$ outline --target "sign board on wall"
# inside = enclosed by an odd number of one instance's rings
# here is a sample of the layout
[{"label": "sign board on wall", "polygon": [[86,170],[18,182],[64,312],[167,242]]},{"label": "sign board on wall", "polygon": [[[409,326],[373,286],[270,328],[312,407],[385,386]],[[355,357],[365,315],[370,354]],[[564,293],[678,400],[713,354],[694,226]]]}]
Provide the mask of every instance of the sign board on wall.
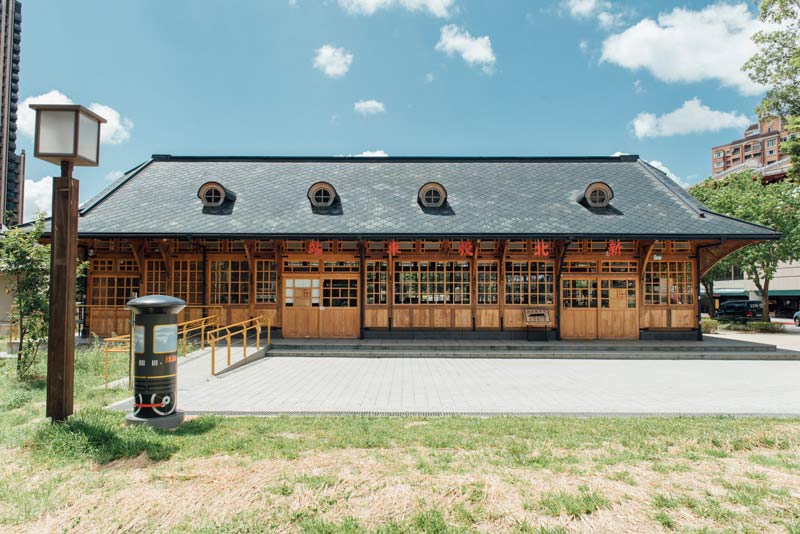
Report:
[{"label": "sign board on wall", "polygon": [[531,308],[525,310],[525,321],[527,325],[536,324],[550,324],[550,310],[546,308]]}]

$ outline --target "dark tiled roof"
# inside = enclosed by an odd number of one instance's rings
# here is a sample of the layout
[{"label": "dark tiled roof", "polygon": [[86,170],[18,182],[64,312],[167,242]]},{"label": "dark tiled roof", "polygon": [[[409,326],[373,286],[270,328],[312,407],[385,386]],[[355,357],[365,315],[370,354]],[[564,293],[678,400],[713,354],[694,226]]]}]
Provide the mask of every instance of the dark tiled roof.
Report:
[{"label": "dark tiled roof", "polygon": [[[696,238],[707,237],[774,238],[778,235],[766,228],[711,213],[666,175],[634,156],[586,158],[231,158],[155,156],[148,162],[132,170],[82,207],[79,229],[81,236],[200,236],[277,237],[340,236],[370,237],[387,236],[510,236],[597,237],[606,236]],[[196,194],[201,184],[215,180],[237,195],[232,212],[225,214],[205,213]],[[313,212],[306,196],[309,186],[318,181],[329,181],[341,198],[341,209],[334,214]],[[443,184],[448,194],[447,209],[439,213],[424,212],[416,200],[419,187],[430,180]],[[587,185],[596,181],[608,182],[615,194],[610,209],[590,210],[578,202]]]}]

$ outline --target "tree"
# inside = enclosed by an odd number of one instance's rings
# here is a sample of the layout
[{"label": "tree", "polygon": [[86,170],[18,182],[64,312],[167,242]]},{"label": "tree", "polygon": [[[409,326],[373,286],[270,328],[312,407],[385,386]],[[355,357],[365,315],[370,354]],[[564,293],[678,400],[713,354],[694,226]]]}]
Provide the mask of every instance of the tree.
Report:
[{"label": "tree", "polygon": [[759,47],[759,51],[744,64],[743,69],[754,82],[764,85],[768,88],[766,95],[757,110],[761,117],[772,116],[790,117],[800,115],[800,2],[796,0],[762,0],[760,7],[760,20],[767,26],[754,34],[753,40]]},{"label": "tree", "polygon": [[11,314],[11,320],[18,328],[19,347],[17,363],[17,374],[20,379],[25,379],[35,363],[41,345],[46,342],[48,325],[50,246],[39,243],[44,226],[44,217],[40,216],[30,230],[16,228],[7,231],[0,242],[0,270],[8,281],[7,291],[13,294],[14,307]]},{"label": "tree", "polygon": [[690,188],[689,192],[713,211],[772,228],[783,235],[781,239],[754,244],[739,250],[730,256],[729,264],[740,266],[762,295],[764,321],[768,320],[769,285],[775,274],[779,263],[800,260],[800,187],[796,181],[788,179],[780,182],[763,185],[760,176],[745,171],[720,179],[710,178]]},{"label": "tree", "polygon": [[721,278],[729,273],[731,265],[727,258],[714,265],[704,276],[701,277],[701,282],[705,291],[705,295],[704,299],[706,302],[710,317],[714,317],[716,311],[714,297],[714,281]]}]

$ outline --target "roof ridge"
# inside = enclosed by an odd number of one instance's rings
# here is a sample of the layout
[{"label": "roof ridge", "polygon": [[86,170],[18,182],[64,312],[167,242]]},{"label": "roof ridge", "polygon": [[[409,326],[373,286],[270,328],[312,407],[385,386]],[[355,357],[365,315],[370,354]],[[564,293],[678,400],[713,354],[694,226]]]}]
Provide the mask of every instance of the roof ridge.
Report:
[{"label": "roof ridge", "polygon": [[150,159],[157,162],[186,161],[273,161],[300,162],[452,162],[462,161],[467,162],[550,162],[635,162],[639,159],[639,155],[627,154],[616,156],[230,156],[209,155],[203,156],[160,154],[153,154]]},{"label": "roof ridge", "polygon": [[155,160],[150,159],[134,167],[125,173],[118,179],[78,208],[81,216],[86,214],[135,176],[151,163]]},{"label": "roof ridge", "polygon": [[[667,187],[668,190],[676,196],[693,211],[700,217],[704,217],[704,212],[710,211],[704,205],[692,196],[684,189],[663,172],[641,159],[638,161],[651,175]],[[678,189],[674,188],[677,184]]]}]

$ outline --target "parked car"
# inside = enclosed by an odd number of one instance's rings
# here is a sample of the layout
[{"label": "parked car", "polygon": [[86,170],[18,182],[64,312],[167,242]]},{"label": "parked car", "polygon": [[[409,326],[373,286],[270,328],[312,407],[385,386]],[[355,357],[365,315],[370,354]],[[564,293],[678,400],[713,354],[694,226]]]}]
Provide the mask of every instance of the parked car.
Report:
[{"label": "parked car", "polygon": [[722,321],[741,322],[756,322],[763,321],[762,316],[762,302],[755,300],[741,300],[739,301],[729,301],[721,304],[715,318]]},{"label": "parked car", "polygon": [[793,317],[794,323],[796,326],[800,327],[800,311],[796,311]]}]

